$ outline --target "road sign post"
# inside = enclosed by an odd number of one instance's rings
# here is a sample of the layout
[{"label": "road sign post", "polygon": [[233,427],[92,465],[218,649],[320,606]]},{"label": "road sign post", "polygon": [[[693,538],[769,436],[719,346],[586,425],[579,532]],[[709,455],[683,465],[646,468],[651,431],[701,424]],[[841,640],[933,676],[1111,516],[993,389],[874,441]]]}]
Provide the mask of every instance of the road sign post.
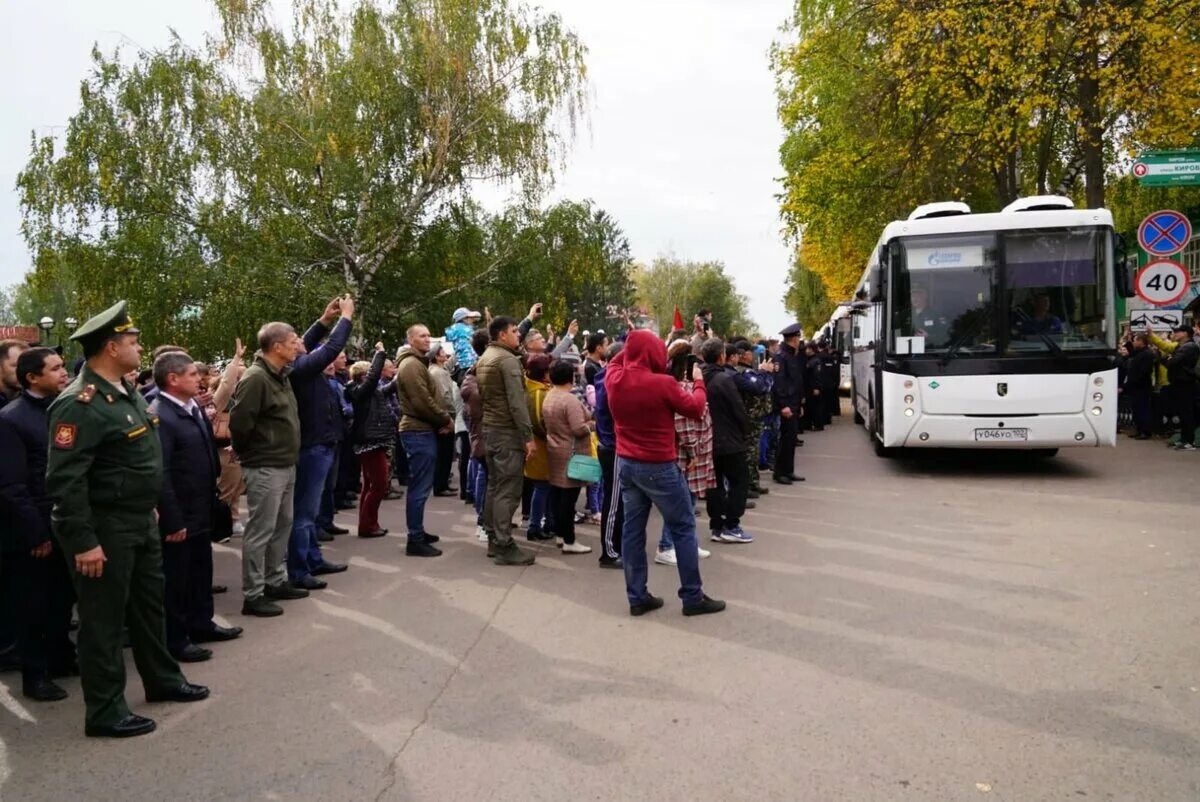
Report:
[{"label": "road sign post", "polygon": [[1156,306],[1165,306],[1173,304],[1185,295],[1189,287],[1188,273],[1184,266],[1176,262],[1168,260],[1160,260],[1148,263],[1137,275],[1135,286],[1136,294],[1145,301]]},{"label": "road sign post", "polygon": [[1191,150],[1149,151],[1140,155],[1133,165],[1132,172],[1142,186],[1149,187],[1192,186],[1200,185],[1200,148]]}]

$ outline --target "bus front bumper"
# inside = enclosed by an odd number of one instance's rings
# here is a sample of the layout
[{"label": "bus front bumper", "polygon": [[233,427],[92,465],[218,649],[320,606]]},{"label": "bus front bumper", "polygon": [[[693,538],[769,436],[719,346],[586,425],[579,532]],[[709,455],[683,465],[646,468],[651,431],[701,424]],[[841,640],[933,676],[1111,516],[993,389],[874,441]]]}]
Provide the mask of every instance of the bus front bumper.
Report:
[{"label": "bus front bumper", "polygon": [[1048,414],[1028,416],[988,417],[919,414],[913,416],[913,426],[899,442],[884,445],[914,448],[973,448],[1032,449],[1074,447],[1116,446],[1115,423],[1110,424],[1109,434],[1105,436],[1100,427],[1105,415],[1096,416],[1087,412],[1071,414]]}]

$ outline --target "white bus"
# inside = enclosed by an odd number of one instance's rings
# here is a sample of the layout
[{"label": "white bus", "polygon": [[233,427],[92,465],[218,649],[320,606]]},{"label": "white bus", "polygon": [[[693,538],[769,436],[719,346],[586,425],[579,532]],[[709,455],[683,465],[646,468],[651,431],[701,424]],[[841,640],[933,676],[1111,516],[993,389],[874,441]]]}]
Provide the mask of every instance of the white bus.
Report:
[{"label": "white bus", "polygon": [[888,224],[861,278],[853,315],[852,394],[856,422],[865,424],[878,454],[886,457],[899,448],[1020,448],[1051,457],[1062,446],[1115,446],[1118,392],[1115,358],[1115,296],[1132,294],[1120,246],[1109,210],[1075,210],[1069,198],[1036,197],[1017,200],[999,213],[975,214],[963,203],[936,203],[919,207],[905,220]]}]

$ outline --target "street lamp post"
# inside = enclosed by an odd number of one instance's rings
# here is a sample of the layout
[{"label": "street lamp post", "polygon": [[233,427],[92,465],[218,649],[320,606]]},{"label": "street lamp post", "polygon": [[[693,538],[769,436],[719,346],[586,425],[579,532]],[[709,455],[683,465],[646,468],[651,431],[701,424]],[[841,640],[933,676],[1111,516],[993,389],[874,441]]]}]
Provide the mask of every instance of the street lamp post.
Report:
[{"label": "street lamp post", "polygon": [[43,340],[47,341],[52,330],[54,329],[56,322],[51,316],[44,316],[39,320],[38,325],[43,333]]}]

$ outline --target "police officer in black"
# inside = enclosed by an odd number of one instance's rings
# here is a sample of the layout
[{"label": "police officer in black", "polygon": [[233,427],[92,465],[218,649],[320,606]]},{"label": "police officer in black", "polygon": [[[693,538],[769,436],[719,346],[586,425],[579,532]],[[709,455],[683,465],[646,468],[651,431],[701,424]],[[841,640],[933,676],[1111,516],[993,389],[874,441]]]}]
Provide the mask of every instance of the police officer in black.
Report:
[{"label": "police officer in black", "polygon": [[155,721],[131,713],[124,696],[123,628],[127,623],[134,659],[149,701],[199,701],[209,696],[208,688],[187,682],[165,644],[163,554],[154,514],[162,482],[162,451],[154,430],[158,424],[137,389],[122,377],[139,366],[142,349],[124,300],[84,323],[71,337],[82,345],[86,361],[76,378],[50,407],[47,492],[54,500],[52,519],[54,533],[72,572],[79,607],[78,659],[86,708],[86,736],[130,737],[154,731]]},{"label": "police officer in black", "polygon": [[805,359],[800,349],[801,327],[798,322],[787,327],[781,333],[785,341],[775,359],[777,369],[773,389],[776,409],[780,416],[780,440],[774,468],[774,481],[781,484],[791,484],[804,478],[795,474],[794,453],[799,443],[798,434],[805,396],[805,385],[804,381]]}]

